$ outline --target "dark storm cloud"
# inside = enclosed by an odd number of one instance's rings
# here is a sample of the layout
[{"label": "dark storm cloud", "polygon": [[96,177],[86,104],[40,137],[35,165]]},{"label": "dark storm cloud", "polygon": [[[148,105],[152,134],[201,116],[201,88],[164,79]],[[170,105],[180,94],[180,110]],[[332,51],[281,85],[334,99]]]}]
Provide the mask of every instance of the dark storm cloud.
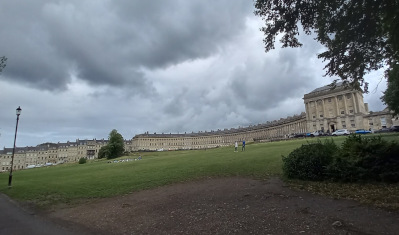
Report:
[{"label": "dark storm cloud", "polygon": [[16,1],[0,3],[0,20],[7,23],[0,28],[0,43],[5,46],[2,53],[9,58],[7,68],[4,72],[4,79],[50,90],[64,89],[71,79],[72,74],[95,85],[130,86],[139,91],[149,89],[150,84],[141,73],[142,68],[162,68],[183,62],[207,57],[218,52],[221,46],[244,28],[245,18],[253,5],[244,0],[237,4],[231,4],[228,0],[213,2],[211,7],[208,1],[153,1],[38,1],[32,2]]}]

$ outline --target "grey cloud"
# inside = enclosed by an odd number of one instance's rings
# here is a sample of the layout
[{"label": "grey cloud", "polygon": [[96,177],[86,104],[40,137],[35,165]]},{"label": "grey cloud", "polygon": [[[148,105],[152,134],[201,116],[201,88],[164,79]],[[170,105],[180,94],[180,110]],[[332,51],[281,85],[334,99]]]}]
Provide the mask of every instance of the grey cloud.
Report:
[{"label": "grey cloud", "polygon": [[[253,2],[245,0],[231,1],[176,0],[160,1],[120,1],[80,0],[58,1],[42,0],[32,1],[15,0],[0,2],[0,21],[5,22],[0,29],[2,50],[0,54],[8,57],[8,65],[2,73],[0,79],[1,132],[0,144],[11,147],[15,125],[15,108],[20,105],[23,109],[18,136],[18,145],[34,145],[47,141],[63,141],[86,138],[107,138],[108,133],[115,127],[126,139],[147,131],[169,133],[207,131],[262,123],[304,111],[303,94],[328,83],[322,76],[322,62],[315,57],[322,48],[309,37],[303,39],[304,47],[294,49],[278,49],[266,54],[262,42],[262,34],[258,29],[262,22],[252,14]],[[365,98],[366,102],[377,103]]]},{"label": "grey cloud", "polygon": [[302,91],[307,89],[313,80],[312,75],[307,75],[307,71],[302,67],[298,67],[303,59],[299,57],[292,51],[281,52],[279,55],[272,60],[268,59],[264,64],[250,62],[246,63],[246,66],[237,68],[231,81],[230,88],[233,92],[239,103],[245,105],[250,110],[266,110],[277,106],[281,104],[281,101],[291,97],[297,97],[303,95]]},{"label": "grey cloud", "polygon": [[1,22],[15,22],[11,25],[0,29],[1,35],[10,35],[0,40],[1,45],[7,45],[7,49],[3,52],[10,59],[4,78],[15,81],[50,90],[64,89],[70,81],[73,71],[80,78],[94,85],[131,86],[136,92],[151,89],[151,83],[145,81],[140,68],[162,68],[185,61],[205,58],[216,53],[223,44],[241,31],[244,27],[245,18],[253,5],[244,0],[237,4],[232,4],[227,0],[210,3],[202,1],[117,1],[113,2],[97,1],[73,1],[63,2],[41,1],[33,3],[17,2],[12,3],[6,2],[0,3],[0,9],[8,9],[0,15]]}]

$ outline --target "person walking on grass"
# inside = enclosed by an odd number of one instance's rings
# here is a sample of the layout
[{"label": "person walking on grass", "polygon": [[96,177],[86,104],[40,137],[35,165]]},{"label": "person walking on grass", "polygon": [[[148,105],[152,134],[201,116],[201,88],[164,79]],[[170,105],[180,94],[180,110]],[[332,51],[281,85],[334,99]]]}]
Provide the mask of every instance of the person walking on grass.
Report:
[{"label": "person walking on grass", "polygon": [[245,140],[243,140],[242,145],[242,151],[245,151]]},{"label": "person walking on grass", "polygon": [[235,152],[239,151],[238,150],[238,144],[236,140],[235,145]]}]

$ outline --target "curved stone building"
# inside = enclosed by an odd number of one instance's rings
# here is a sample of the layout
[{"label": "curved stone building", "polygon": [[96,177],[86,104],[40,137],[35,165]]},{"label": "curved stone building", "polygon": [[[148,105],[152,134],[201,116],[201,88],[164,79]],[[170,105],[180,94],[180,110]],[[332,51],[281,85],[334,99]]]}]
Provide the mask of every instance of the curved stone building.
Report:
[{"label": "curved stone building", "polygon": [[133,151],[152,151],[175,150],[198,149],[214,148],[216,147],[232,145],[236,141],[240,142],[244,140],[247,142],[260,141],[269,141],[287,138],[290,133],[301,133],[306,132],[306,122],[305,113],[291,117],[284,118],[274,121],[242,128],[234,128],[215,131],[205,132],[177,134],[150,134],[148,133],[137,135],[132,139],[132,147]]},{"label": "curved stone building", "polygon": [[363,95],[361,91],[351,89],[344,86],[342,82],[337,84],[333,90],[329,85],[318,88],[309,93],[304,95],[305,110],[307,111],[300,114],[266,123],[248,127],[227,129],[218,131],[178,134],[151,134],[147,133],[136,135],[132,140],[132,145],[131,149],[134,151],[154,151],[173,150],[196,149],[202,149],[233,145],[236,141],[240,142],[244,140],[248,142],[259,141],[267,141],[278,140],[288,138],[296,133],[307,133],[315,131],[321,131],[327,133],[331,133],[338,129],[347,129],[352,132],[358,129],[376,130],[394,125],[399,125],[397,119],[392,118],[391,113],[387,110],[373,113],[368,111],[368,105],[363,100]]}]

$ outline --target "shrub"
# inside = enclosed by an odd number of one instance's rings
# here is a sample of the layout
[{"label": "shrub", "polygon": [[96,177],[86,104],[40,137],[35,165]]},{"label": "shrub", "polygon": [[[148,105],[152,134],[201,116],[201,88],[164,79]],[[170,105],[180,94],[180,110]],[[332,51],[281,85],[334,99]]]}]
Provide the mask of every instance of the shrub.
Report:
[{"label": "shrub", "polygon": [[348,160],[348,159],[341,157],[337,156],[339,157],[334,157],[332,162],[327,166],[326,173],[326,178],[328,178],[334,181],[356,181],[357,177],[357,170],[358,170],[354,162]]},{"label": "shrub", "polygon": [[283,156],[283,174],[289,178],[293,178],[307,180],[321,180],[325,178],[326,174],[326,170],[327,166],[331,163],[333,159],[333,155],[336,151],[337,147],[333,141],[326,140],[324,144],[320,142],[306,144],[296,149],[292,152],[286,157]]},{"label": "shrub", "polygon": [[348,181],[352,182],[357,181],[370,181],[399,182],[399,144],[395,142],[389,142],[384,140],[379,136],[368,137],[364,138],[359,135],[352,135],[347,137],[339,149],[332,141],[327,141],[323,144],[320,142],[304,145],[290,153],[287,158],[283,156],[283,171],[284,175],[290,178],[294,178],[306,180],[319,180],[330,179],[336,181]]},{"label": "shrub", "polygon": [[395,182],[399,182],[399,145],[395,142],[390,142],[383,140],[380,136],[368,138],[363,138],[359,135],[348,136],[344,142],[340,151],[328,168],[328,174],[331,179],[343,181],[374,181]]},{"label": "shrub", "polygon": [[83,157],[79,159],[79,164],[85,164],[87,162],[86,158]]}]

